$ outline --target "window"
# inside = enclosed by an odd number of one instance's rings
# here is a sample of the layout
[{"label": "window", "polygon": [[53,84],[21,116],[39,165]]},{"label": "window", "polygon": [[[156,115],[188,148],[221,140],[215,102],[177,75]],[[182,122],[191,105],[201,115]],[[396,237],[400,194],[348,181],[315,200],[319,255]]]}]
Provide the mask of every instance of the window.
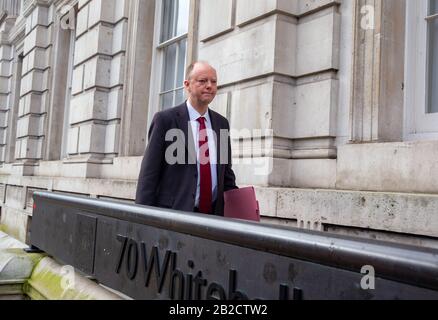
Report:
[{"label": "window", "polygon": [[189,13],[189,0],[163,0],[161,9],[160,32],[158,48],[162,63],[161,66],[161,77],[159,93],[159,104],[161,109],[172,107],[184,101],[184,91],[183,84],[184,78],[187,47],[187,40]]},{"label": "window", "polygon": [[[73,71],[76,30],[75,31],[76,21],[77,5],[66,16],[61,10],[57,10],[56,13],[60,22],[56,24],[55,33],[53,70],[52,89],[54,93],[51,98],[48,126],[47,145],[45,152],[44,160],[55,161],[67,158],[67,139],[69,126],[70,104],[72,93],[72,87]],[[69,15],[74,12],[74,16]]]},{"label": "window", "polygon": [[20,95],[22,82],[23,70],[23,64],[24,58],[22,46],[21,44],[16,46],[16,55],[14,58],[14,64],[13,69],[14,77],[13,102],[12,111],[11,109],[8,121],[8,138],[7,143],[9,147],[6,152],[6,163],[13,163],[16,158],[16,136],[18,115],[18,111],[20,103]]},{"label": "window", "polygon": [[405,140],[413,140],[438,139],[438,0],[406,1],[407,10],[406,37],[405,87]]},{"label": "window", "polygon": [[75,30],[69,30],[69,36],[68,34],[69,41],[68,46],[69,52],[68,56],[67,75],[66,87],[65,89],[64,120],[62,138],[63,138],[61,148],[61,159],[67,158],[68,154],[67,152],[68,134],[68,129],[70,125],[70,103],[72,96],[72,86],[73,70],[74,62],[75,40],[76,35]]},{"label": "window", "polygon": [[428,73],[429,71],[428,80],[428,113],[438,113],[438,0],[430,0],[429,14],[426,19],[428,26]]}]

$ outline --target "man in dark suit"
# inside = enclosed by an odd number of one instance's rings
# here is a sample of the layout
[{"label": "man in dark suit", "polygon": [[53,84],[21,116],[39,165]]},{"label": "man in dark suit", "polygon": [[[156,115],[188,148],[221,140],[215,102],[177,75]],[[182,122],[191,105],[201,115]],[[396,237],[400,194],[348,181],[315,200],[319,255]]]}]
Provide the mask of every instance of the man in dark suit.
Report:
[{"label": "man in dark suit", "polygon": [[223,216],[224,204],[224,192],[236,188],[235,177],[231,163],[231,149],[229,135],[229,124],[226,118],[208,108],[215,97],[217,92],[217,75],[215,69],[205,62],[195,62],[188,67],[184,84],[188,97],[186,102],[174,108],[158,112],[153,119],[149,132],[149,142],[143,160],[139,176],[136,197],[136,204]]}]

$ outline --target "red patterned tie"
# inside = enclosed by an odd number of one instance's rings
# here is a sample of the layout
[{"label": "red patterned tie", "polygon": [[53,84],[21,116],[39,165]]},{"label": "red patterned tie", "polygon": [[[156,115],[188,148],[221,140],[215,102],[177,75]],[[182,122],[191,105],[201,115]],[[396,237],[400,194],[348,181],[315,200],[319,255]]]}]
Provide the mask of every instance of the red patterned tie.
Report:
[{"label": "red patterned tie", "polygon": [[208,142],[208,138],[205,121],[207,120],[203,117],[201,117],[196,120],[200,123],[199,134],[199,150],[200,172],[200,189],[199,208],[199,212],[208,214],[211,213],[212,199],[212,183],[210,162],[209,153]]}]

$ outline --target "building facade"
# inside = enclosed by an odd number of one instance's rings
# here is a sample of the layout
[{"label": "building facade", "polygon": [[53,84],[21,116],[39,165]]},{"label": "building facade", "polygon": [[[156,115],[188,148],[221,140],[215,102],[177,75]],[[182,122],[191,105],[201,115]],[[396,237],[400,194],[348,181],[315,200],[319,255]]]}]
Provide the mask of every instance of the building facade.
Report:
[{"label": "building facade", "polygon": [[370,0],[121,0],[2,0],[0,24],[0,192],[2,229],[22,241],[28,241],[32,221],[33,191],[42,190],[133,202],[140,165],[147,142],[147,131],[154,113],[184,101],[183,83],[185,66],[196,60],[208,60],[218,71],[219,91],[212,108],[227,117],[231,123],[234,166],[239,185],[256,185],[263,221],[304,228],[438,248],[438,0]]}]

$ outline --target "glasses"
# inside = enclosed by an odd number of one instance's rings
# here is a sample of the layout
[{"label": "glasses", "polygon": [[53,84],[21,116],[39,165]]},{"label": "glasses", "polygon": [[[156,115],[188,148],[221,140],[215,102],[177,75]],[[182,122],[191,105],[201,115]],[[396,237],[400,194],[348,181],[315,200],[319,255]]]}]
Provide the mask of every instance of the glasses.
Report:
[{"label": "glasses", "polygon": [[211,84],[212,85],[216,86],[217,84],[217,80],[210,80],[204,79],[200,79],[198,80],[194,80],[198,85],[203,86],[207,85],[209,81]]}]

